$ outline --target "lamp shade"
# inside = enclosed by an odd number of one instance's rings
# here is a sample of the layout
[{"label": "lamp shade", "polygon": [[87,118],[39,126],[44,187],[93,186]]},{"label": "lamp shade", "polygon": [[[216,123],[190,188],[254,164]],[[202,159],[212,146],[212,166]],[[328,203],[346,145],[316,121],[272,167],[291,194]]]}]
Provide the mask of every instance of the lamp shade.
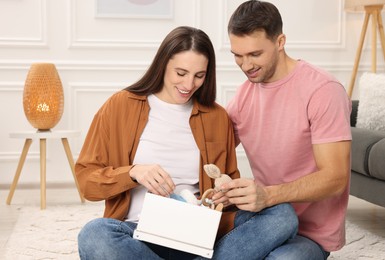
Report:
[{"label": "lamp shade", "polygon": [[54,64],[48,63],[33,63],[31,66],[26,79],[23,94],[23,102],[24,112],[28,120],[34,128],[36,128],[41,131],[46,131],[54,127],[61,119],[63,112],[64,102],[63,87],[58,73]]},{"label": "lamp shade", "polygon": [[357,12],[358,11],[364,11],[364,7],[367,6],[379,5],[383,5],[385,4],[385,0],[345,0],[345,4],[344,9],[347,11]]}]

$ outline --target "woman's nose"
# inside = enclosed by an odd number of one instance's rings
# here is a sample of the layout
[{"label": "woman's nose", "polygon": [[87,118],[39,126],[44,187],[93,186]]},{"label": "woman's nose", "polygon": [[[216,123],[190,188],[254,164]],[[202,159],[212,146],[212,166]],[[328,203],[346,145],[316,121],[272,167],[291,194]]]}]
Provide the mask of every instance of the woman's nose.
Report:
[{"label": "woman's nose", "polygon": [[185,87],[189,90],[193,89],[195,85],[195,77],[187,77],[185,83]]}]

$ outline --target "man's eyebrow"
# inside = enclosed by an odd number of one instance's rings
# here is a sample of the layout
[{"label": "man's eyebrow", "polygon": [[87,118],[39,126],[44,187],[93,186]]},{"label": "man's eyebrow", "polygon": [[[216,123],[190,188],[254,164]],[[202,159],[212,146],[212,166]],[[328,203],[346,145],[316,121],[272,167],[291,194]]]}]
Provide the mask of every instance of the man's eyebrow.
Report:
[{"label": "man's eyebrow", "polygon": [[[257,50],[253,51],[250,52],[244,54],[246,55],[257,54],[264,52],[261,50]],[[235,55],[242,55],[240,54],[239,54],[231,50],[231,53]]]}]

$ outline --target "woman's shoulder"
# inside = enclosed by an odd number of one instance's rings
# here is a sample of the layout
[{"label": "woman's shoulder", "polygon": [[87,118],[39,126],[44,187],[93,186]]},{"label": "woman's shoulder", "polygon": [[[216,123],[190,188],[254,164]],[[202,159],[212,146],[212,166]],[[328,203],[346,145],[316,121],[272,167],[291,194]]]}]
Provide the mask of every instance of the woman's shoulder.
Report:
[{"label": "woman's shoulder", "polygon": [[210,114],[216,116],[214,117],[219,117],[228,118],[228,114],[224,107],[220,104],[216,102],[214,102],[212,106],[208,107],[206,112],[208,112]]},{"label": "woman's shoulder", "polygon": [[117,110],[121,111],[128,108],[133,109],[136,105],[140,106],[141,102],[146,101],[147,97],[145,96],[140,96],[130,92],[126,90],[121,90],[117,92],[116,92],[109,97],[103,105],[100,110],[105,112],[109,111],[111,113]]},{"label": "woman's shoulder", "polygon": [[207,112],[212,113],[214,112],[217,113],[225,112],[225,110],[223,106],[216,102],[213,102],[213,104],[209,106],[205,105],[204,105],[200,103],[195,99],[193,102],[195,108],[202,112],[207,113]]},{"label": "woman's shoulder", "polygon": [[110,98],[110,99],[117,100],[121,99],[123,100],[127,99],[132,100],[146,100],[146,96],[141,96],[133,93],[124,89],[113,94]]},{"label": "woman's shoulder", "polygon": [[227,114],[225,109],[224,106],[223,106],[220,104],[216,102],[214,102],[213,107],[214,110],[220,112],[218,113],[223,113]]},{"label": "woman's shoulder", "polygon": [[140,96],[126,90],[121,90],[111,95],[106,102],[106,105],[111,106],[117,106],[124,105],[128,103],[133,104],[138,102],[139,101],[144,101],[148,98],[145,96]]}]

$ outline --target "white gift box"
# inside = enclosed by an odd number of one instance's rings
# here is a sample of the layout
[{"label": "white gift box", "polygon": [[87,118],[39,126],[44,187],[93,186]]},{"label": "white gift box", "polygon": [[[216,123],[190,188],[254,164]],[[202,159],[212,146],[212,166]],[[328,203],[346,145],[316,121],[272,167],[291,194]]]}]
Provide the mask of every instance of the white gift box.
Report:
[{"label": "white gift box", "polygon": [[146,193],[143,206],[137,228],[134,232],[134,238],[156,244],[187,252],[202,256],[208,258],[212,258],[214,244],[222,212],[207,208],[156,195],[150,193]]}]

